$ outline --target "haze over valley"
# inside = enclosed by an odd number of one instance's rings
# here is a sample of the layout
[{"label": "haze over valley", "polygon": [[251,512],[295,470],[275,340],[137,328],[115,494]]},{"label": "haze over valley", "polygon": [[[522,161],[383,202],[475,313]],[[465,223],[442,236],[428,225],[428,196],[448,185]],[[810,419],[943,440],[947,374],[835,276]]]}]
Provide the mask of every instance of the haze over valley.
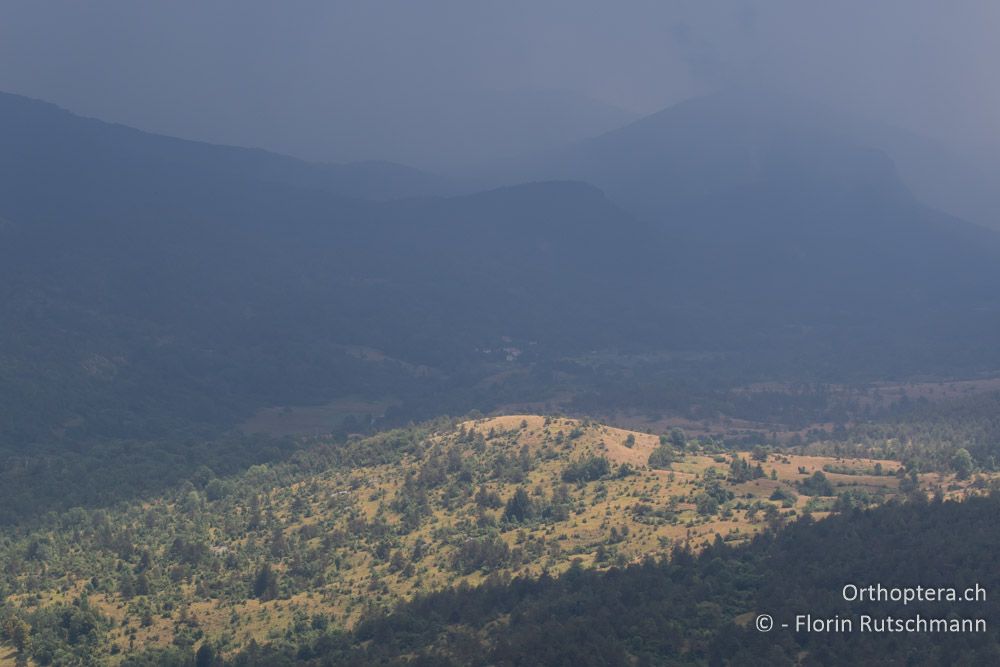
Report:
[{"label": "haze over valley", "polygon": [[[281,10],[257,1],[230,13],[189,3],[143,8],[110,1],[92,5],[15,3],[0,16],[0,247],[0,665],[663,665],[990,664],[1000,653],[992,595],[983,606],[920,606],[919,613],[990,619],[984,634],[822,637],[780,628],[797,614],[914,613],[901,605],[851,607],[838,595],[845,582],[954,586],[996,584],[998,531],[992,528],[1000,476],[1000,225],[993,82],[972,65],[987,63],[996,11],[982,3],[951,11],[926,4],[808,9],[785,3],[710,8],[541,4],[523,9],[396,6],[384,16],[350,3]],[[753,625],[763,613],[780,623],[770,632]],[[951,103],[926,98],[932,83]],[[30,36],[51,35],[51,50]]]}]

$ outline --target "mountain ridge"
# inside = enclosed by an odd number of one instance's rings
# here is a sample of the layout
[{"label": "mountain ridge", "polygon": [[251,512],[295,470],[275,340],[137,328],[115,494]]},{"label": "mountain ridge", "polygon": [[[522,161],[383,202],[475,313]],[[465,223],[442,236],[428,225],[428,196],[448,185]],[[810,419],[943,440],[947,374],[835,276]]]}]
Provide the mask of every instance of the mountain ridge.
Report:
[{"label": "mountain ridge", "polygon": [[140,167],[151,159],[160,162],[173,162],[173,168],[200,171],[218,176],[231,176],[317,189],[341,196],[380,199],[411,197],[446,191],[452,188],[445,179],[414,168],[385,161],[363,161],[339,164],[310,162],[259,148],[250,148],[183,139],[141,130],[125,125],[77,115],[52,103],[0,91],[0,112],[10,131],[21,133],[23,142],[13,141],[8,133],[3,147],[23,158],[36,154],[45,143],[60,138],[80,143],[79,149],[98,151],[109,145],[123,147],[124,151],[106,156],[114,160],[128,160]]},{"label": "mountain ridge", "polygon": [[[27,103],[3,97],[0,112],[0,197],[4,244],[0,245],[2,337],[0,445],[9,456],[76,443],[86,452],[102,451],[105,440],[170,438],[177,431],[215,438],[266,408],[328,404],[339,399],[386,407],[381,425],[520,402],[543,402],[557,394],[600,396],[606,387],[637,373],[664,405],[676,406],[679,386],[721,389],[712,383],[816,377],[832,381],[980,371],[998,367],[1000,253],[992,233],[951,223],[891,188],[856,188],[866,177],[825,188],[827,169],[801,177],[806,152],[799,144],[777,152],[796,159],[768,169],[766,183],[725,181],[715,197],[693,197],[667,221],[638,217],[602,182],[531,182],[466,196],[423,196],[382,202],[343,197],[290,178],[262,181],[274,164],[231,164],[263,154],[221,149],[226,159],[199,166],[196,158],[217,149],[94,124],[44,106],[57,120],[17,121]],[[594,363],[606,351],[662,360],[641,365]],[[855,151],[832,146],[837,168],[851,167]]]}]

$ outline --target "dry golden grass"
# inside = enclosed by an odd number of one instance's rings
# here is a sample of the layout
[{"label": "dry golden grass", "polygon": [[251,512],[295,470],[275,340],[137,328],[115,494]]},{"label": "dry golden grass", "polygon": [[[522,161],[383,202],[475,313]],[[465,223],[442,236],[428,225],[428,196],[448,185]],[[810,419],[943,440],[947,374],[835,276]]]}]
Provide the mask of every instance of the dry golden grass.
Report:
[{"label": "dry golden grass", "polygon": [[[142,627],[134,610],[135,600],[127,602],[115,594],[91,594],[90,601],[115,622],[108,641],[126,652],[135,647],[170,644],[180,624],[196,625],[211,639],[226,638],[230,648],[269,640],[269,635],[290,625],[295,614],[327,614],[335,626],[352,626],[369,606],[386,607],[420,592],[484,580],[486,573],[459,574],[451,565],[457,546],[485,515],[496,523],[495,533],[522,556],[499,571],[510,576],[564,572],[575,560],[586,566],[603,568],[667,554],[676,544],[698,549],[720,536],[731,544],[747,540],[767,526],[761,512],[748,509],[753,504],[778,507],[779,521],[803,514],[810,499],[801,494],[789,508],[769,499],[777,488],[795,491],[795,483],[830,465],[864,472],[880,463],[886,475],[826,473],[836,490],[860,489],[887,499],[899,492],[895,461],[773,454],[762,464],[766,476],[737,484],[722,482],[735,498],[718,514],[701,516],[692,500],[710,467],[725,479],[733,455],[749,460],[749,452],[718,454],[684,453],[669,471],[647,468],[648,455],[660,444],[657,436],[572,419],[516,414],[467,422],[454,431],[435,435],[427,447],[399,464],[373,466],[351,470],[330,470],[269,491],[264,501],[288,538],[302,536],[304,527],[318,527],[319,534],[301,537],[305,549],[321,550],[324,537],[339,531],[345,538],[335,547],[340,566],[326,570],[320,583],[285,599],[224,601],[202,595],[187,581],[176,590],[181,602],[167,613],[154,613],[149,627]],[[468,496],[446,503],[440,490],[429,493],[431,512],[414,531],[395,531],[391,551],[411,555],[419,541],[427,546],[410,573],[392,568],[388,559],[375,559],[371,545],[351,534],[350,523],[383,521],[394,529],[402,519],[390,506],[407,479],[435,456],[442,456],[469,430],[483,436],[480,449],[462,445],[462,457],[481,468],[500,452],[515,458],[526,447],[534,463],[520,482],[489,481],[485,486],[506,501],[521,486],[538,500],[550,497],[569,462],[590,455],[606,456],[615,465],[630,464],[635,474],[569,486],[573,509],[564,520],[541,520],[514,526],[499,521],[503,508],[484,511]],[[247,547],[246,535],[229,539],[221,528],[224,517],[212,517],[210,534],[214,549],[237,552]],[[951,496],[973,493],[967,482],[958,485],[952,476],[933,474],[920,478],[925,488],[952,485]],[[83,576],[66,592],[49,591],[41,596],[41,604],[71,600],[83,589]],[[675,510],[675,520],[641,516],[634,511],[637,505]],[[278,560],[274,567],[281,575],[289,565]],[[10,656],[0,652],[0,665],[5,665]],[[825,517],[826,507],[813,513]]]}]

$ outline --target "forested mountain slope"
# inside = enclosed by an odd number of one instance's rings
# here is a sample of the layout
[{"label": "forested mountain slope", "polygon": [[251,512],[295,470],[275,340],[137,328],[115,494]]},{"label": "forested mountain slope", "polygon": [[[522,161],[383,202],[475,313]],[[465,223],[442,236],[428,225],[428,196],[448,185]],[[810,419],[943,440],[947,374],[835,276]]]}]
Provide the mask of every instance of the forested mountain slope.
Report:
[{"label": "forested mountain slope", "polygon": [[[79,118],[42,103],[5,95],[0,100],[0,393],[0,448],[9,459],[7,488],[29,488],[103,465],[87,460],[94,447],[125,447],[137,457],[190,441],[178,459],[199,465],[198,438],[216,437],[265,408],[351,399],[385,406],[362,420],[394,422],[585,391],[592,378],[586,357],[602,350],[684,357],[683,377],[711,387],[718,369],[748,368],[744,378],[844,379],[978,371],[998,366],[1000,259],[995,235],[924,209],[898,184],[887,161],[826,134],[805,133],[770,115],[709,114],[683,107],[596,140],[577,161],[602,170],[581,172],[611,194],[577,181],[534,182],[466,196],[374,201],[339,196],[366,190],[337,180],[345,173],[255,151],[184,142]],[[657,193],[665,218],[633,217],[619,182]],[[677,118],[717,130],[715,140],[698,140]],[[380,175],[366,192],[392,184]],[[600,182],[607,171],[624,180]],[[65,452],[84,459],[69,466]]]}]

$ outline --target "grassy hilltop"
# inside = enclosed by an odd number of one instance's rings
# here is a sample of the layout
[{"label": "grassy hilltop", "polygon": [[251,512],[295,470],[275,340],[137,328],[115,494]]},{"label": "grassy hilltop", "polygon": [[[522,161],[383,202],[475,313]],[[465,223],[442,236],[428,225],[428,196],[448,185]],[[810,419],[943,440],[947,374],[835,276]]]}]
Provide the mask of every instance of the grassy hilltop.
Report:
[{"label": "grassy hilltop", "polygon": [[[270,641],[301,624],[349,628],[368,612],[384,610],[419,593],[517,575],[559,574],[574,565],[602,570],[681,550],[698,551],[718,539],[734,544],[807,513],[817,518],[839,510],[876,505],[902,494],[925,494],[934,489],[959,498],[983,486],[983,479],[959,481],[943,473],[904,476],[897,461],[725,450],[711,440],[689,441],[679,432],[659,436],[573,419],[518,414],[463,422],[446,421],[337,443],[319,443],[288,463],[254,467],[236,478],[216,478],[205,468],[172,494],[110,510],[74,510],[2,543],[3,591],[30,632],[32,651],[41,662],[69,650],[116,662],[131,652],[156,645],[196,646],[205,639],[227,651]],[[72,636],[63,631],[74,622],[88,629]]]}]

